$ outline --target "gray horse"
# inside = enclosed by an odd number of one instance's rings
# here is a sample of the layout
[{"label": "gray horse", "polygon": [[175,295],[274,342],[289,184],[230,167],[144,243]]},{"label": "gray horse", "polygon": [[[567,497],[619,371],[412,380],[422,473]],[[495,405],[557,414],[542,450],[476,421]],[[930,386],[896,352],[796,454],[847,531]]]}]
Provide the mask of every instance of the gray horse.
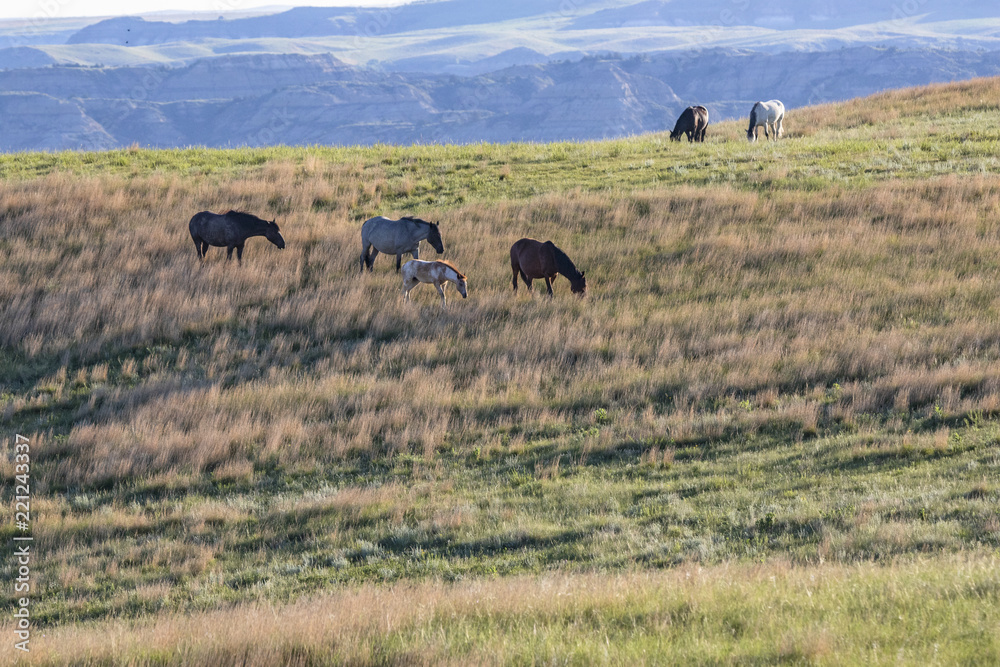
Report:
[{"label": "gray horse", "polygon": [[237,250],[237,261],[241,264],[244,246],[247,239],[256,236],[263,236],[280,249],[285,249],[285,242],[280,233],[276,221],[267,221],[248,213],[231,210],[224,214],[217,214],[207,211],[199,212],[192,217],[189,223],[189,230],[200,259],[204,259],[209,246],[227,247],[227,260],[232,259],[233,249]]},{"label": "gray horse", "polygon": [[438,253],[442,253],[444,249],[438,225],[416,218],[407,216],[397,220],[377,216],[366,221],[362,226],[362,241],[361,272],[367,267],[369,271],[373,270],[374,261],[379,252],[396,255],[396,271],[399,272],[403,253],[410,253],[414,259],[419,259],[419,242],[426,239]]}]

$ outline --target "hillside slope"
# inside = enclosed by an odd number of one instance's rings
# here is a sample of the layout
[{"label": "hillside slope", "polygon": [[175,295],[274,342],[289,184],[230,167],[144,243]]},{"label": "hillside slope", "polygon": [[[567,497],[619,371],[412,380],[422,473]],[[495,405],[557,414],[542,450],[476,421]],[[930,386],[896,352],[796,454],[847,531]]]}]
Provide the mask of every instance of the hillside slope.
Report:
[{"label": "hillside slope", "polygon": [[[19,433],[30,443],[33,659],[40,664],[526,663],[873,662],[990,664],[1000,657],[997,504],[1000,461],[1000,130],[1000,78],[904,90],[797,111],[782,141],[747,144],[739,123],[719,123],[704,144],[673,143],[662,133],[604,142],[247,149],[28,153],[0,156],[0,407],[8,451]],[[439,221],[447,258],[469,276],[469,296],[442,307],[432,287],[420,286],[405,303],[391,258],[379,256],[372,273],[359,273],[360,225],[376,213]],[[199,263],[186,224],[195,211],[234,208],[277,219],[287,247],[251,238],[239,267],[216,247]],[[524,235],[554,241],[587,275],[588,295],[577,299],[560,276],[551,297],[512,290],[508,248]],[[5,486],[0,511],[5,539],[16,536],[14,485]],[[7,479],[23,473],[10,456],[0,458]],[[0,604],[15,606],[13,587],[5,587]]]}]

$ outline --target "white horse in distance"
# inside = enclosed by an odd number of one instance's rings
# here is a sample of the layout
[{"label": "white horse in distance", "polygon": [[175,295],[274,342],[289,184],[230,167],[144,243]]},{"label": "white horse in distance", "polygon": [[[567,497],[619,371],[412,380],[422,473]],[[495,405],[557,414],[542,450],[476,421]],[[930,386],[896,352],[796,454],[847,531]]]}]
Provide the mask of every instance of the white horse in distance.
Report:
[{"label": "white horse in distance", "polygon": [[767,102],[756,102],[750,113],[750,120],[747,132],[747,139],[752,142],[757,140],[758,127],[764,125],[765,138],[771,138],[768,133],[769,127],[773,133],[773,137],[776,141],[783,133],[782,123],[785,112],[784,104],[778,100],[771,100]]},{"label": "white horse in distance", "polygon": [[446,299],[444,290],[448,282],[453,282],[463,298],[467,298],[467,288],[466,277],[453,265],[446,260],[428,261],[413,259],[402,266],[402,288],[405,299],[410,300],[409,292],[420,283],[433,283],[437,289],[442,301],[442,307],[446,307]]}]

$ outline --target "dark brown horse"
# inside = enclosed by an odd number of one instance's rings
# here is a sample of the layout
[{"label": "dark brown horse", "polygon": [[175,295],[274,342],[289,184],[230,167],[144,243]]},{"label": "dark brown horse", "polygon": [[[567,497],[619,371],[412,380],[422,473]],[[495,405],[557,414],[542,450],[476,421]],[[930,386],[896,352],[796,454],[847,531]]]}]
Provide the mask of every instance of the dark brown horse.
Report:
[{"label": "dark brown horse", "polygon": [[217,214],[207,211],[200,212],[194,215],[189,223],[189,230],[196,247],[200,259],[204,259],[208,246],[227,247],[227,260],[231,259],[234,247],[237,251],[237,260],[241,264],[244,245],[248,238],[256,236],[264,236],[281,250],[286,246],[275,220],[269,222],[251,214],[231,210],[224,214]]},{"label": "dark brown horse", "polygon": [[529,238],[522,238],[513,244],[510,250],[511,267],[513,274],[513,289],[517,291],[519,273],[529,292],[532,288],[532,279],[544,279],[549,297],[553,294],[551,282],[560,273],[569,279],[572,292],[584,296],[587,288],[584,272],[579,272],[567,255],[550,241],[543,242]]},{"label": "dark brown horse", "polygon": [[687,135],[689,142],[704,142],[708,123],[708,110],[703,106],[690,106],[684,110],[678,119],[673,130],[670,135],[670,138],[675,141],[680,141],[681,136],[685,134]]}]

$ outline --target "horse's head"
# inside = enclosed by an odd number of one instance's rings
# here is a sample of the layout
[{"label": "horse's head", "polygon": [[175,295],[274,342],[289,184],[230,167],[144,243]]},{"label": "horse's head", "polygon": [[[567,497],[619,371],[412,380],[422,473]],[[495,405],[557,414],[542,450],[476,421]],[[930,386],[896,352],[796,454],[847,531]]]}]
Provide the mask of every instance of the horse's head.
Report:
[{"label": "horse's head", "polygon": [[571,292],[582,297],[586,295],[587,286],[585,276],[585,272],[580,272],[579,276],[576,280],[571,280]]},{"label": "horse's head", "polygon": [[438,253],[443,253],[444,249],[443,243],[437,223],[429,223],[429,232],[427,238],[428,241]]},{"label": "horse's head", "polygon": [[679,142],[683,133],[679,131],[671,131],[670,136],[670,140]]},{"label": "horse's head", "polygon": [[458,279],[455,284],[459,292],[463,298],[467,298],[467,278],[463,275],[459,274]]},{"label": "horse's head", "polygon": [[265,234],[265,238],[266,238],[280,249],[285,249],[285,241],[281,235],[275,219],[267,223]]}]

